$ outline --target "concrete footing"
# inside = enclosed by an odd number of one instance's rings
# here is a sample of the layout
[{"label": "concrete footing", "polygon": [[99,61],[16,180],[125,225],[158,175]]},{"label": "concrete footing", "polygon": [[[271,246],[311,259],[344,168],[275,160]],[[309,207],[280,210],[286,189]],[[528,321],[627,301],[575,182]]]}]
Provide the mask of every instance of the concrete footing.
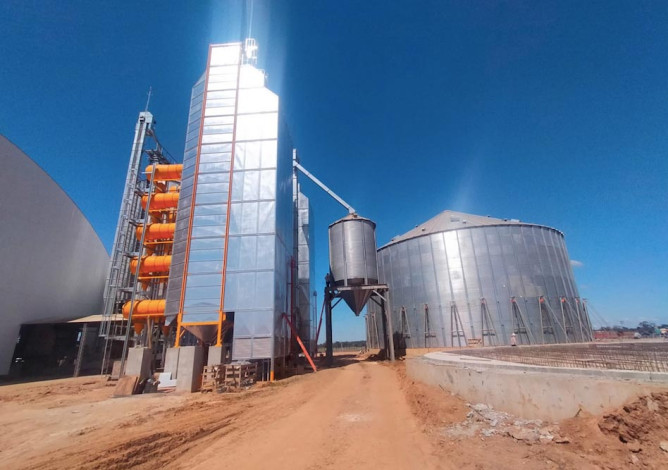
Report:
[{"label": "concrete footing", "polygon": [[642,394],[668,389],[668,373],[662,373],[535,366],[471,357],[448,353],[437,352],[406,360],[407,375],[416,380],[448,390],[470,402],[488,404],[499,410],[529,419],[558,420],[575,416],[581,410],[594,414],[599,414],[618,407]]},{"label": "concrete footing", "polygon": [[208,350],[208,354],[207,365],[211,366],[214,365],[223,364],[225,361],[226,351],[226,347],[222,346],[209,346]]},{"label": "concrete footing", "polygon": [[203,371],[203,365],[204,351],[202,346],[185,346],[179,347],[177,372],[176,381],[176,391],[193,392],[199,390],[201,383],[201,375]]},{"label": "concrete footing", "polygon": [[142,379],[150,378],[152,374],[152,363],[153,355],[151,349],[147,348],[129,348],[128,351],[125,367],[125,375],[133,375],[138,376]]},{"label": "concrete footing", "polygon": [[171,373],[171,378],[176,379],[178,375],[178,366],[179,352],[181,348],[173,348],[167,348],[165,355],[164,372],[168,372]]}]

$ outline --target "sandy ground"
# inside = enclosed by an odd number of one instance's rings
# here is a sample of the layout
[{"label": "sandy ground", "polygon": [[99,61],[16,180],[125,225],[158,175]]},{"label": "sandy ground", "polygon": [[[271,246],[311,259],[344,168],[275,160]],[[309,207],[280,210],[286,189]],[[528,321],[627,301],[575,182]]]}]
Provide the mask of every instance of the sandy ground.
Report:
[{"label": "sandy ground", "polygon": [[95,377],[0,386],[0,430],[0,468],[79,468],[90,469],[115,468],[246,468],[307,469],[331,468],[446,469],[587,469],[668,468],[668,453],[659,448],[661,441],[668,441],[668,393],[642,399],[606,416],[579,416],[558,424],[568,443],[529,443],[504,435],[486,437],[478,433],[461,433],[455,436],[447,430],[464,422],[470,410],[464,401],[444,391],[407,380],[401,361],[393,365],[341,356],[336,367],[270,384],[259,384],[245,392],[225,394],[188,394],[162,393],[112,399],[113,385]]}]

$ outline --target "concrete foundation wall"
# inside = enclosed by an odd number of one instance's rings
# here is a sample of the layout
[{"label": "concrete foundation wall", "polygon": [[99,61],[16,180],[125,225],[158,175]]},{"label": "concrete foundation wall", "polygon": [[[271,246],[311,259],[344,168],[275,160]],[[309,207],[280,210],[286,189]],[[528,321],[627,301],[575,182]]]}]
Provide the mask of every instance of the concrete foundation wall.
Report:
[{"label": "concrete foundation wall", "polygon": [[460,396],[469,402],[489,404],[495,408],[524,418],[550,420],[559,420],[575,416],[579,409],[596,415],[618,407],[640,395],[660,389],[668,390],[668,373],[658,373],[531,366],[438,352],[406,360],[406,370],[409,377],[434,386],[439,386]]},{"label": "concrete foundation wall", "polygon": [[203,347],[199,346],[187,346],[179,348],[177,380],[176,391],[193,392],[199,390],[201,383],[201,377],[203,370],[203,359],[204,355]]},{"label": "concrete foundation wall", "polygon": [[165,356],[164,372],[170,372],[172,380],[178,378],[178,366],[179,354],[180,348],[175,348],[167,348]]},{"label": "concrete foundation wall", "polygon": [[151,377],[152,373],[151,367],[153,358],[152,351],[147,348],[129,348],[125,368],[125,375],[135,375],[140,377],[140,379],[145,379]]},{"label": "concrete foundation wall", "polygon": [[225,346],[209,346],[208,352],[207,365],[209,366],[223,364],[225,357]]}]

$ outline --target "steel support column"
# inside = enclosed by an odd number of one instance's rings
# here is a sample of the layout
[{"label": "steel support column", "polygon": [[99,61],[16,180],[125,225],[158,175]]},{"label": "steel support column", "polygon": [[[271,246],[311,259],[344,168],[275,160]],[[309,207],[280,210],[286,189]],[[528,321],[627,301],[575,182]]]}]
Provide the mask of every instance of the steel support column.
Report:
[{"label": "steel support column", "polygon": [[327,366],[331,366],[333,362],[333,344],[332,321],[332,295],[326,287],[325,292],[325,317],[326,329],[326,360],[325,362]]}]

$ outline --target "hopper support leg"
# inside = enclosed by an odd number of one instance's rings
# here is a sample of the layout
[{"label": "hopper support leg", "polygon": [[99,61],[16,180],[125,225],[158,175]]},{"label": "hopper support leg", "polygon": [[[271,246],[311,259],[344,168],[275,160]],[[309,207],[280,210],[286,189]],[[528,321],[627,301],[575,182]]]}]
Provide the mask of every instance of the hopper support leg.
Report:
[{"label": "hopper support leg", "polygon": [[387,298],[382,300],[383,311],[385,317],[387,317],[388,336],[389,356],[390,361],[395,361],[395,353],[393,333],[391,303],[390,305],[389,295],[386,294]]},{"label": "hopper support leg", "polygon": [[332,297],[330,292],[326,288],[325,295],[326,336],[326,360],[325,362],[327,366],[331,366],[333,362],[333,346],[332,323]]}]

